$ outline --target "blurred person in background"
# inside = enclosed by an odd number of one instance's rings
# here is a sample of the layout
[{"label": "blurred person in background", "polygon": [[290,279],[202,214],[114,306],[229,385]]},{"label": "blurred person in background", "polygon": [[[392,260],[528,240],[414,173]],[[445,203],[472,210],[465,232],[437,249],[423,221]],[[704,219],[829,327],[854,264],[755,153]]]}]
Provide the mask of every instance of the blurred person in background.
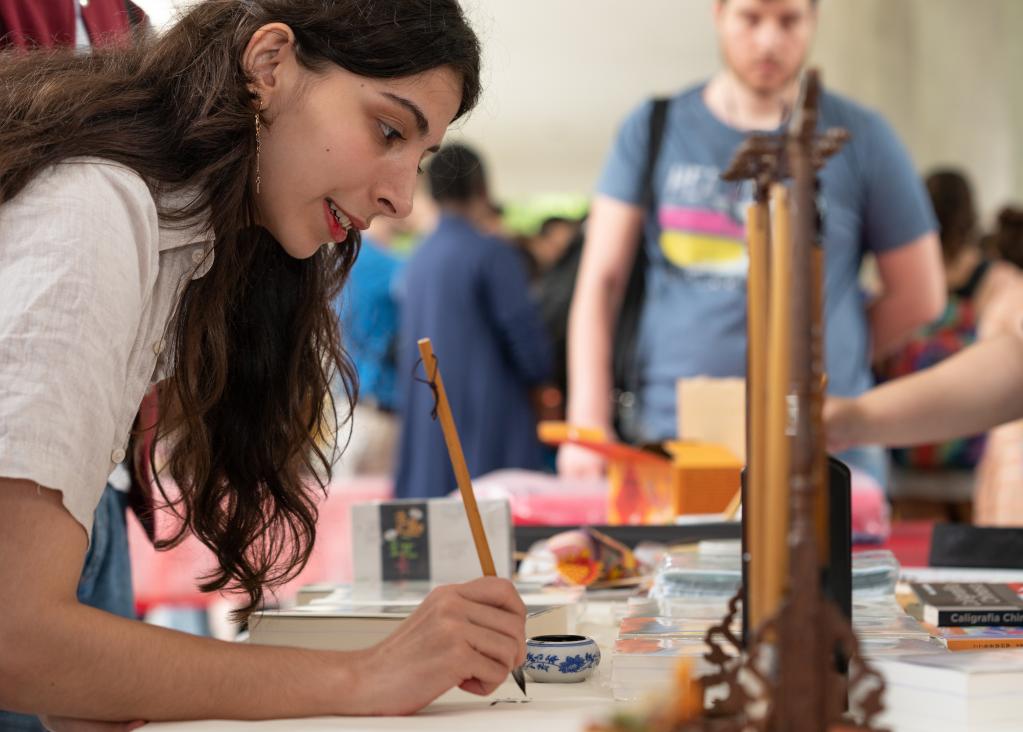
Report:
[{"label": "blurred person in background", "polygon": [[[676,381],[691,376],[743,377],[746,363],[746,290],[745,211],[752,197],[752,184],[737,186],[719,178],[738,147],[751,131],[781,131],[797,97],[802,72],[818,22],[816,0],[716,0],[712,10],[723,66],[710,80],[680,92],[668,102],[663,138],[653,173],[651,206],[642,205],[653,102],[646,102],[627,117],[611,150],[593,202],[570,318],[568,342],[569,366],[568,421],[597,428],[639,444],[676,437]],[[924,189],[902,144],[880,115],[826,90],[821,96],[819,130],[838,125],[851,132],[851,141],[822,169],[826,306],[826,364],[831,392],[853,396],[872,386],[871,362],[898,347],[916,328],[934,319],[944,307],[944,283],[934,218]],[[634,262],[643,267],[645,293],[637,331],[628,411],[612,404],[612,332]],[[591,451],[566,444],[558,454],[559,471],[570,476],[602,472],[604,462]],[[861,448],[840,456],[884,485],[888,460],[879,448]],[[865,252],[875,253],[883,290],[875,302],[866,303],[857,278]]]},{"label": "blurred person in background", "polygon": [[[358,401],[353,410],[347,446],[334,473],[349,476],[364,474],[389,475],[393,472],[398,430],[396,413],[397,353],[400,314],[396,294],[405,261],[393,254],[387,244],[369,236],[363,236],[359,256],[353,267],[349,284],[339,296],[337,303],[344,342],[357,372],[359,385]],[[343,426],[340,437],[343,441],[348,436]]]},{"label": "blurred person in background", "polygon": [[543,219],[535,233],[522,235],[517,238],[526,258],[531,281],[535,284],[562,259],[568,249],[576,238],[580,230],[581,222],[557,216],[553,216]]},{"label": "blurred person in background", "polygon": [[474,150],[458,144],[444,147],[432,159],[426,171],[430,192],[440,211],[438,227],[423,240],[409,262],[404,280],[399,365],[402,425],[395,493],[400,498],[442,496],[457,488],[440,426],[430,417],[434,409],[434,391],[411,377],[424,374],[416,341],[428,337],[432,341],[470,474],[475,477],[500,468],[542,469],[543,463],[531,393],[549,378],[551,366],[550,346],[535,304],[531,301],[526,271],[520,253],[507,241],[492,234],[495,216],[483,162]]},{"label": "blurred person in background", "polygon": [[[897,352],[880,363],[877,370],[880,379],[886,381],[931,367],[974,343],[983,327],[988,332],[998,329],[992,319],[993,307],[1007,292],[1022,285],[1019,270],[1010,263],[990,258],[981,247],[978,219],[972,187],[963,172],[955,169],[937,169],[926,176],[925,182],[938,222],[946,282],[947,304],[941,316],[915,333]],[[936,444],[925,444],[892,450],[895,465],[901,468],[893,477],[891,495],[896,516],[904,518],[969,518],[973,490],[973,470],[980,461],[984,450],[985,434],[980,434]]]},{"label": "blurred person in background", "polygon": [[542,408],[541,419],[564,421],[567,387],[567,340],[569,312],[583,246],[584,221],[555,217],[545,220],[528,245],[538,263],[538,273],[531,287],[552,345],[553,367],[551,383],[540,403]]},{"label": "blurred person in background", "polygon": [[[400,377],[397,371],[398,340],[400,325],[400,304],[404,270],[408,258],[423,236],[436,226],[437,214],[435,205],[423,185],[419,183],[412,212],[404,219],[376,218],[363,236],[360,254],[353,268],[348,285],[338,298],[337,303],[345,343],[359,377],[359,396],[347,429],[342,425],[340,438],[348,443],[335,468],[335,476],[352,477],[365,475],[393,477],[400,424],[397,415],[397,386]],[[335,405],[344,408],[344,399],[335,399]],[[342,413],[337,415],[343,424],[346,415]]]},{"label": "blurred person in background", "polygon": [[[976,213],[970,183],[960,171],[945,169],[930,174],[926,181],[940,224],[950,301],[942,318],[922,330],[884,370],[890,380],[854,399],[829,397],[825,410],[829,439],[834,449],[863,444],[894,446],[897,464],[924,470],[899,470],[894,481],[893,507],[901,517],[972,521],[980,525],[1023,526],[1023,376],[1019,364],[1023,346],[1023,273],[1009,261],[998,261],[999,252],[1010,255],[1013,250],[1012,216],[1002,209],[995,234],[978,242]],[[962,474],[954,468],[976,469]]]},{"label": "blurred person in background", "polygon": [[1023,207],[1013,206],[1006,206],[999,210],[994,231],[984,238],[983,246],[990,256],[1003,259],[1019,268],[1023,268]]}]

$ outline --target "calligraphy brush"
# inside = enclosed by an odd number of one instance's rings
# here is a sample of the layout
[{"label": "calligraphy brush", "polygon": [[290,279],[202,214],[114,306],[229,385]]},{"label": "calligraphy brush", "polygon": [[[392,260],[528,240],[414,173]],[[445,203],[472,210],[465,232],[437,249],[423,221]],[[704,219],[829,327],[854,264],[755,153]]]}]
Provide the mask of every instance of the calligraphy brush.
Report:
[{"label": "calligraphy brush", "polygon": [[[484,576],[496,576],[496,570],[472,488],[470,477],[434,352],[429,338],[424,338],[417,341],[427,376],[427,381],[435,389],[436,409],[456,480],[463,502],[478,556]],[[523,668],[519,665],[511,673],[516,683],[525,696],[526,692]]]}]

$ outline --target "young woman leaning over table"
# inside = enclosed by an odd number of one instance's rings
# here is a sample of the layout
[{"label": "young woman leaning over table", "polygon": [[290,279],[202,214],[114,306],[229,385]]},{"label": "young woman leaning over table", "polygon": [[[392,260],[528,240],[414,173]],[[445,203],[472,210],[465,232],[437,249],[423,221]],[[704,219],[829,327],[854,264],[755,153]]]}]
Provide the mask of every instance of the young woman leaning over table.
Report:
[{"label": "young woman leaning over table", "polygon": [[[353,395],[352,368],[341,348],[332,303],[358,253],[359,233],[375,216],[407,216],[419,166],[439,146],[448,125],[473,107],[479,94],[479,45],[454,0],[205,0],[160,38],[90,56],[58,54],[6,57],[0,65],[0,588],[0,709],[41,716],[51,729],[125,729],[141,720],[410,713],[453,686],[488,694],[524,659],[524,607],[509,582],[490,578],[437,590],[386,642],[362,652],[332,653],[219,642],[145,625],[82,605],[75,598],[97,503],[112,465],[121,460],[133,418],[150,381],[160,380],[160,433],[188,529],[214,551],[220,563],[207,589],[238,588],[256,608],[267,588],[300,570],[314,541],[318,483],[330,461],[311,436],[335,372]],[[0,714],[0,726],[8,730],[26,718]]]}]

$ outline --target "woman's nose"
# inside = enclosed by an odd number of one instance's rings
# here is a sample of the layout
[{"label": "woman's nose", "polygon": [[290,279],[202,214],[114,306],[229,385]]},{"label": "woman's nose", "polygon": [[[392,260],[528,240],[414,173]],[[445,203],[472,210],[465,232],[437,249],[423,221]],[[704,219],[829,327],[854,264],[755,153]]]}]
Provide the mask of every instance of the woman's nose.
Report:
[{"label": "woman's nose", "polygon": [[399,174],[378,186],[375,199],[378,210],[384,215],[395,218],[404,218],[411,214],[417,174],[414,168],[411,174]]}]

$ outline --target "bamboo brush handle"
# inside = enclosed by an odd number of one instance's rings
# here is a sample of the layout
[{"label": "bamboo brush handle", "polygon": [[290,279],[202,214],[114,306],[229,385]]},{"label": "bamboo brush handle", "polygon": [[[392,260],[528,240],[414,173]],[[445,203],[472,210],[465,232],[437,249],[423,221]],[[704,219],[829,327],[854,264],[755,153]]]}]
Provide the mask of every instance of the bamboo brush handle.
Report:
[{"label": "bamboo brush handle", "polygon": [[469,473],[437,362],[429,338],[423,338],[417,342],[428,380],[436,388],[437,412],[457,483],[463,502],[482,570],[484,576],[496,576],[496,570],[473,491]]},{"label": "bamboo brush handle", "polygon": [[770,278],[767,374],[766,444],[767,464],[762,505],[766,511],[764,515],[763,553],[759,561],[763,580],[760,611],[762,620],[774,616],[780,608],[789,574],[788,538],[789,526],[789,470],[791,446],[789,431],[788,395],[790,391],[792,297],[792,241],[788,190],[783,185],[775,184],[772,188]]}]

